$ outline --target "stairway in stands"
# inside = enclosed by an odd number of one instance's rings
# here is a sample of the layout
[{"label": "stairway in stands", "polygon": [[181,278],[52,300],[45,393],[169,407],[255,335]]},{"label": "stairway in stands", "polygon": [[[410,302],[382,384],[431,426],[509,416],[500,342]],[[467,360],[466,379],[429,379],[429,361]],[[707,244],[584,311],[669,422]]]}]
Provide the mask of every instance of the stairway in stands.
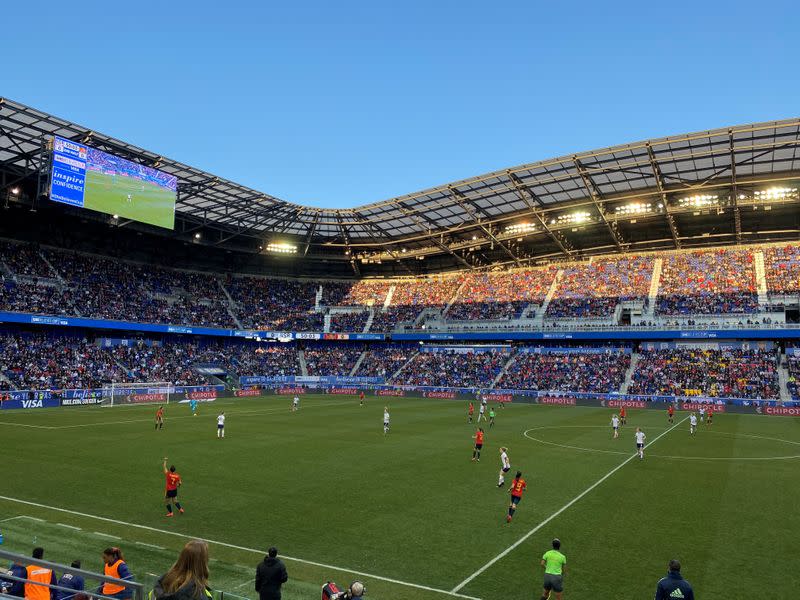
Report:
[{"label": "stairway in stands", "polygon": [[366,356],[367,352],[365,349],[360,355],[349,374],[351,377],[356,375],[360,367]]},{"label": "stairway in stands", "polygon": [[629,367],[626,373],[625,378],[619,390],[620,394],[627,394],[637,365],[639,361],[639,354],[634,352],[631,356],[631,362]]},{"label": "stairway in stands", "polygon": [[227,290],[220,279],[216,279],[219,286],[227,300],[226,306],[226,310],[233,320],[236,325],[238,329],[244,329],[242,325],[236,314],[235,309],[236,305],[232,297]]},{"label": "stairway in stands", "polygon": [[663,260],[660,258],[655,258],[648,296],[648,305],[644,314],[648,317],[653,317],[655,311],[657,298],[660,285],[660,280],[663,264]]},{"label": "stairway in stands", "polygon": [[393,382],[401,373],[421,352],[417,351],[412,354],[412,356],[402,365],[387,379],[387,383],[389,382]]},{"label": "stairway in stands", "polygon": [[369,310],[369,314],[367,320],[363,329],[361,333],[365,333],[369,332],[375,317],[376,310],[373,306]]},{"label": "stairway in stands", "polygon": [[754,267],[756,282],[756,286],[759,306],[764,310],[768,304],[768,293],[765,270],[764,256],[762,251],[757,251],[753,253],[754,259]]},{"label": "stairway in stands", "polygon": [[549,305],[557,290],[559,282],[563,276],[563,269],[559,269],[556,274],[550,286],[540,309],[537,313],[534,320],[538,326],[542,326]]},{"label": "stairway in stands", "polygon": [[508,360],[492,382],[489,389],[495,389],[498,384],[502,379],[505,375],[510,367],[515,361],[517,356],[516,352],[511,352]]},{"label": "stairway in stands", "polygon": [[307,365],[304,354],[304,350],[298,350],[297,354],[300,370],[302,376],[308,376],[308,372]]}]

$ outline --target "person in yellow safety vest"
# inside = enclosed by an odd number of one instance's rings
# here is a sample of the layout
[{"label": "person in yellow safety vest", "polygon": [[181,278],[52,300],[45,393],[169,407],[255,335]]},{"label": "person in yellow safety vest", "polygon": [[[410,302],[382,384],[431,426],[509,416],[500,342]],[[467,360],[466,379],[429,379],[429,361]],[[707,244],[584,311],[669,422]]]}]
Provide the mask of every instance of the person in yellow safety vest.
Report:
[{"label": "person in yellow safety vest", "polygon": [[[130,572],[120,549],[116,547],[110,547],[105,549],[102,555],[104,563],[104,574],[108,577],[128,581],[134,581],[132,574]],[[97,592],[102,595],[124,600],[128,599],[132,597],[132,589],[113,583],[105,582],[98,588]]]},{"label": "person in yellow safety vest", "polygon": [[[52,600],[55,596],[55,590],[45,586],[49,585],[56,585],[56,580],[55,573],[50,569],[46,567],[31,564],[26,567],[26,576],[27,580],[24,585],[24,598],[27,600]],[[44,552],[43,548],[38,547],[33,550],[32,558],[42,560]]]}]

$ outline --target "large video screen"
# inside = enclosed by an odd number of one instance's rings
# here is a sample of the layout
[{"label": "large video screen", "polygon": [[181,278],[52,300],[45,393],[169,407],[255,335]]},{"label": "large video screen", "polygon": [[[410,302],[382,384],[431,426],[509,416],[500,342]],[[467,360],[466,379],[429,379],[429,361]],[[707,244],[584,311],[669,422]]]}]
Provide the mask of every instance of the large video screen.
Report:
[{"label": "large video screen", "polygon": [[161,171],[142,165],[60,137],[54,137],[50,198],[54,201],[110,214],[170,229],[174,228],[175,207],[177,192],[177,178]]}]

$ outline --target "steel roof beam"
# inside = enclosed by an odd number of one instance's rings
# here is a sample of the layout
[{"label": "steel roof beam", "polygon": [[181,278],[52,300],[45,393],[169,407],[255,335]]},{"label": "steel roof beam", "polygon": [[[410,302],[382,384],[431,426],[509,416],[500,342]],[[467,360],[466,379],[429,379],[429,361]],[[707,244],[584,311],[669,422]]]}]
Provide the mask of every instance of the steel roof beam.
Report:
[{"label": "steel roof beam", "polygon": [[349,238],[348,230],[342,219],[341,214],[337,212],[336,215],[336,219],[340,228],[348,255],[350,259],[349,261],[352,269],[357,277],[361,277],[361,273],[352,251]]},{"label": "steel roof beam", "polygon": [[550,228],[539,210],[533,205],[536,204],[541,208],[545,205],[538,196],[526,185],[521,180],[517,175],[509,171],[508,175],[513,184],[518,196],[526,205],[543,230],[556,244],[564,255],[568,258],[573,258],[574,250],[566,237],[561,233]]},{"label": "steel roof beam", "polygon": [[500,246],[511,259],[519,266],[521,263],[519,257],[515,254],[502,242],[496,237],[490,229],[483,225],[480,218],[475,211],[478,210],[483,211],[468,198],[461,191],[451,185],[448,189],[454,199],[458,204],[472,219],[475,223],[493,242]]},{"label": "steel roof beam", "polygon": [[616,221],[610,223],[605,214],[604,201],[596,185],[589,175],[585,168],[577,156],[573,156],[573,161],[578,172],[590,197],[609,233],[615,246],[619,252],[625,252],[627,245],[618,230]]},{"label": "steel roof beam", "polygon": [[427,239],[436,246],[452,255],[458,261],[471,270],[477,267],[458,254],[445,244],[437,239],[437,234],[433,233],[430,227],[426,227],[422,221],[423,217],[429,224],[431,224],[435,227],[439,226],[424,212],[421,217],[408,207],[402,201],[398,201],[398,206],[400,206],[404,213],[404,215],[409,217],[422,227],[423,231],[428,230]]},{"label": "steel roof beam", "polygon": [[653,150],[649,142],[647,142],[646,147],[651,167],[663,205],[665,218],[668,224],[674,244],[676,249],[681,249],[681,244],[679,234],[672,215],[670,214],[668,201],[662,174]]},{"label": "steel roof beam", "polygon": [[728,132],[729,138],[729,145],[731,169],[731,197],[733,205],[734,217],[734,226],[737,245],[741,245],[742,241],[741,218],[740,208],[738,204],[738,190],[736,164],[733,130],[729,128]]}]

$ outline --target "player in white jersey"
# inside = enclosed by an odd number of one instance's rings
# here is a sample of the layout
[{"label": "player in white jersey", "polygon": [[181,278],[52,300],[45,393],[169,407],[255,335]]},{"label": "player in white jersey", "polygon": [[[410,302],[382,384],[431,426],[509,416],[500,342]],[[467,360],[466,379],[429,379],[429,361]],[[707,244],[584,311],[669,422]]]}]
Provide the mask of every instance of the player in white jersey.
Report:
[{"label": "player in white jersey", "polygon": [[617,414],[613,414],[611,420],[611,424],[613,432],[613,438],[616,439],[619,437],[619,432],[620,420]]},{"label": "player in white jersey", "polygon": [[635,434],[637,451],[639,456],[640,460],[644,458],[644,448],[646,436],[641,430],[638,426]]},{"label": "player in white jersey", "polygon": [[384,406],[383,427],[383,431],[385,436],[389,431],[390,423],[390,415],[389,411],[388,406]]},{"label": "player in white jersey", "polygon": [[291,408],[292,412],[299,410],[299,397],[297,396],[296,395],[293,399]]},{"label": "player in white jersey", "polygon": [[503,487],[505,482],[504,475],[510,470],[511,466],[510,460],[507,451],[507,447],[501,447],[500,451],[501,469],[499,475],[498,488]]},{"label": "player in white jersey", "polygon": [[698,412],[699,412],[700,420],[702,422],[704,422],[705,418],[706,411],[705,407],[701,405]]},{"label": "player in white jersey", "polygon": [[484,401],[480,404],[479,411],[479,415],[476,423],[480,423],[482,418],[485,422],[486,420],[485,412],[486,408],[486,402]]},{"label": "player in white jersey", "polygon": [[224,431],[225,423],[225,413],[221,412],[217,418],[217,436],[220,440],[225,437],[225,429]]},{"label": "player in white jersey", "polygon": [[132,196],[131,194],[127,194],[127,202],[130,203],[132,202]]},{"label": "player in white jersey", "polygon": [[690,434],[693,435],[696,433],[698,420],[697,421],[697,416],[693,413],[691,413],[689,418],[690,422]]}]

